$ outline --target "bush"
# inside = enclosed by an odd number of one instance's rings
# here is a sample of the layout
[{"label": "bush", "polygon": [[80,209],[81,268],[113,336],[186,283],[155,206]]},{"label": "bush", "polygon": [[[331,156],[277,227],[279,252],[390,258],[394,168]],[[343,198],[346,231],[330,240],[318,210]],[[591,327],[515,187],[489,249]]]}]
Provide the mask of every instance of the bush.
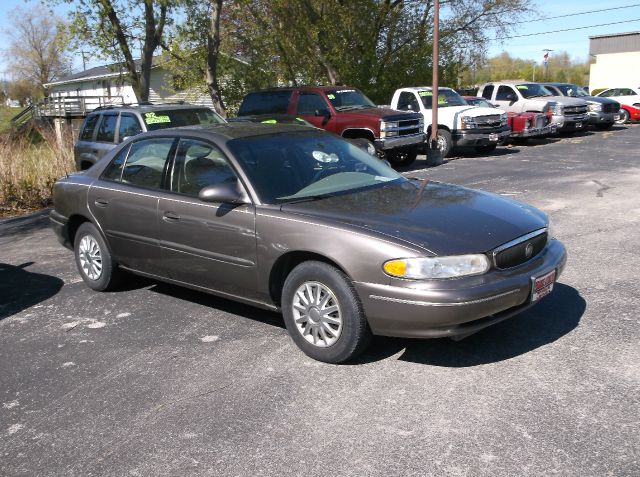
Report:
[{"label": "bush", "polygon": [[71,139],[66,139],[62,145],[58,145],[53,130],[46,128],[17,137],[4,136],[0,138],[0,216],[13,215],[42,208],[51,205],[52,193],[52,188],[56,179],[75,170]]}]

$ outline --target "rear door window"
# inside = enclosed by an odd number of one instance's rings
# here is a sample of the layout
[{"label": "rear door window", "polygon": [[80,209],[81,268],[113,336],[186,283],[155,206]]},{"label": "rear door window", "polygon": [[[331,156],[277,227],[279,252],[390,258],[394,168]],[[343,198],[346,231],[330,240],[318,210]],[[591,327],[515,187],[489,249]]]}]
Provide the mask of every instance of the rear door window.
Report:
[{"label": "rear door window", "polygon": [[115,115],[107,115],[103,115],[99,125],[96,137],[96,141],[101,142],[108,142],[113,143],[115,140],[115,135],[117,116]]},{"label": "rear door window", "polygon": [[244,99],[240,107],[238,114],[240,116],[266,114],[286,114],[288,110],[288,106],[292,95],[292,91],[270,91],[268,92],[257,92],[248,94]]},{"label": "rear door window", "polygon": [[138,119],[133,115],[127,114],[121,114],[118,135],[118,139],[120,143],[126,138],[134,136],[142,132],[142,128],[140,124]]},{"label": "rear door window", "polygon": [[483,89],[482,96],[486,99],[491,100],[493,95],[494,87],[493,85],[488,85]]},{"label": "rear door window", "polygon": [[99,114],[95,114],[87,117],[84,123],[82,130],[80,134],[80,139],[83,140],[89,141],[93,140],[93,136],[96,124],[100,116]]},{"label": "rear door window", "polygon": [[414,93],[404,91],[406,92],[401,92],[399,97],[397,109],[402,110],[406,110],[419,111],[419,104]]},{"label": "rear door window", "polygon": [[158,189],[162,188],[168,159],[174,142],[174,138],[156,138],[152,139],[142,140],[132,144],[122,173],[122,182],[146,188],[154,189]]}]

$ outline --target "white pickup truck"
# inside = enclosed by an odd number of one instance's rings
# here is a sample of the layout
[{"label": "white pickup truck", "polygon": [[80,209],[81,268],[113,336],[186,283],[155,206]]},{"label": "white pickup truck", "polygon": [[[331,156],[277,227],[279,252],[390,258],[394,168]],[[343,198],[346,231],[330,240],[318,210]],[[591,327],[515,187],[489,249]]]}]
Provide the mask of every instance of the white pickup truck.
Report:
[{"label": "white pickup truck", "polygon": [[[463,97],[450,88],[438,88],[438,147],[443,157],[448,156],[455,147],[473,147],[477,152],[484,153],[492,152],[498,144],[505,142],[510,134],[506,112],[495,108],[478,107],[467,104]],[[411,111],[423,113],[424,118],[424,130],[429,136],[431,132],[433,91],[431,87],[407,87],[396,90],[391,101],[391,108],[403,111]]]}]

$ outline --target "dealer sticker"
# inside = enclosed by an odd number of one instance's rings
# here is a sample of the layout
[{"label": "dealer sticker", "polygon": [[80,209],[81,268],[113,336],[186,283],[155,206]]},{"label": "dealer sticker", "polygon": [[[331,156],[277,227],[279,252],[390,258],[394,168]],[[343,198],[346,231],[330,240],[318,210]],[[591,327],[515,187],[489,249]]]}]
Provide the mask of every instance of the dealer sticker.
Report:
[{"label": "dealer sticker", "polygon": [[170,117],[165,115],[163,116],[157,116],[155,112],[147,112],[149,113],[145,113],[145,115],[144,120],[146,124],[169,123],[171,122],[171,121]]}]

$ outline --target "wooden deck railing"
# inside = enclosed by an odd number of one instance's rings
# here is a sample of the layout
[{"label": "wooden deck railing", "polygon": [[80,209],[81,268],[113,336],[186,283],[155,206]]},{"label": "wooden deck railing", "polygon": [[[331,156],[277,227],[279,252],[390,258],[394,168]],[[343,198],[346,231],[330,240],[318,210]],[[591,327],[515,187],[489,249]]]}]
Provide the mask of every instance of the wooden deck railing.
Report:
[{"label": "wooden deck railing", "polygon": [[111,105],[123,105],[124,101],[122,96],[113,96],[109,97],[101,96],[87,96],[76,95],[72,96],[57,96],[47,98],[36,106],[36,116],[45,117],[56,117],[85,116],[90,112],[99,107]]}]

